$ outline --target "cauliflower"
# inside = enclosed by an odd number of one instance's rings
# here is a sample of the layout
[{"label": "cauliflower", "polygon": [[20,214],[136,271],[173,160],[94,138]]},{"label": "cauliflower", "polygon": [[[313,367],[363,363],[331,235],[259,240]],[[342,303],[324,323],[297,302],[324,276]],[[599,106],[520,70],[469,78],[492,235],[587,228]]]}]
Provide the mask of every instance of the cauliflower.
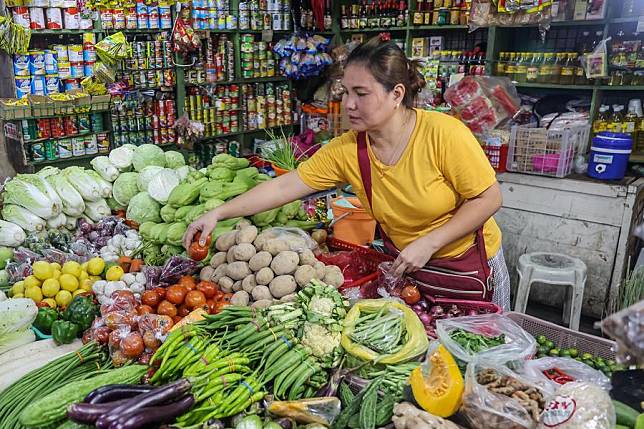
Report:
[{"label": "cauliflower", "polygon": [[337,332],[332,332],[320,325],[307,322],[305,322],[303,330],[304,332],[301,343],[310,350],[311,354],[318,358],[323,359],[335,353],[335,349],[340,346],[341,333]]},{"label": "cauliflower", "polygon": [[314,295],[311,299],[309,305],[309,310],[314,312],[323,317],[331,317],[335,308],[336,304],[331,298],[324,296]]}]

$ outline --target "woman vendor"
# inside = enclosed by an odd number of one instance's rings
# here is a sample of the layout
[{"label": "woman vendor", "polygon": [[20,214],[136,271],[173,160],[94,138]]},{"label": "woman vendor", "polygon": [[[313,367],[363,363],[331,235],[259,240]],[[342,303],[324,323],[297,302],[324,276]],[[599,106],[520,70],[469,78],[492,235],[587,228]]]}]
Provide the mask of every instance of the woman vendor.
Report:
[{"label": "woman vendor", "polygon": [[[183,242],[188,247],[195,234],[200,231],[202,242],[220,220],[251,215],[278,207],[316,192],[349,183],[364,206],[379,223],[382,236],[397,257],[391,269],[397,275],[409,274],[434,286],[433,292],[451,297],[491,300],[507,311],[510,306],[510,284],[501,246],[501,233],[492,216],[501,207],[502,197],[494,172],[476,139],[462,121],[445,114],[414,109],[414,97],[426,83],[417,70],[418,63],[410,60],[396,44],[376,37],[354,49],[348,57],[342,82],[345,89],[343,101],[352,130],[334,139],[298,167],[295,171],[264,183],[196,219],[188,228]],[[482,262],[484,270],[468,269],[477,260]],[[476,281],[468,283],[473,272]],[[440,276],[433,282],[432,273]]]}]

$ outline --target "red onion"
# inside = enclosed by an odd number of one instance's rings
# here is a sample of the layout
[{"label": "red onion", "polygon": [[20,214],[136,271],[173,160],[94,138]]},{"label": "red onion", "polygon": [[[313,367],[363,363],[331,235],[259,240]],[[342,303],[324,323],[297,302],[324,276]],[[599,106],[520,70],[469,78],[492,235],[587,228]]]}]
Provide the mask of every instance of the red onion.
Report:
[{"label": "red onion", "polygon": [[478,311],[474,309],[471,309],[467,311],[467,316],[475,316],[479,314],[479,312]]},{"label": "red onion", "polygon": [[423,309],[425,311],[427,311],[429,307],[428,302],[423,299],[421,299],[416,305]]},{"label": "red onion", "polygon": [[430,315],[426,313],[421,313],[423,314],[419,314],[419,318],[425,327],[431,326],[433,319]]},{"label": "red onion", "polygon": [[442,317],[445,313],[443,308],[439,305],[433,305],[429,310],[430,315],[433,317]]},{"label": "red onion", "polygon": [[411,307],[414,312],[419,313],[423,313],[424,311],[424,309],[418,304],[416,304]]}]

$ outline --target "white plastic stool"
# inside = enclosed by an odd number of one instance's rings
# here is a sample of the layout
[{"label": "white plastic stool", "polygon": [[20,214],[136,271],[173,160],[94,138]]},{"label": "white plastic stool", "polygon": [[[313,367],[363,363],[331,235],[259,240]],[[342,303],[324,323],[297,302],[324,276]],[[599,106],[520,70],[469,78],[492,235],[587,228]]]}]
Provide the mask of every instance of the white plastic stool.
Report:
[{"label": "white plastic stool", "polygon": [[528,301],[529,294],[532,283],[537,282],[555,285],[571,287],[571,293],[567,293],[567,298],[564,304],[563,322],[568,324],[571,329],[578,331],[579,327],[587,269],[585,263],[579,259],[562,254],[543,252],[535,252],[521,255],[517,268],[519,279],[514,311],[525,313]]}]

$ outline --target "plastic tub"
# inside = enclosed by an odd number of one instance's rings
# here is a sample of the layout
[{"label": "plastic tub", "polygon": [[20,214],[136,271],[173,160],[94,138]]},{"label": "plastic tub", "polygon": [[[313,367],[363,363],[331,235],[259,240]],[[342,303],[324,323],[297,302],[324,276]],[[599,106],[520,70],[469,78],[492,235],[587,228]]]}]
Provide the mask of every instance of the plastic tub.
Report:
[{"label": "plastic tub", "polygon": [[[360,199],[353,197],[343,197],[333,199],[331,203],[334,218],[333,235],[337,239],[362,246],[366,245],[374,239],[376,225],[376,221],[372,218],[362,206]],[[337,203],[341,200],[347,200],[356,208],[351,208],[343,207]]]},{"label": "plastic tub", "polygon": [[275,172],[276,176],[281,176],[286,174],[289,173],[289,170],[283,169],[273,164],[271,164],[271,166]]}]

